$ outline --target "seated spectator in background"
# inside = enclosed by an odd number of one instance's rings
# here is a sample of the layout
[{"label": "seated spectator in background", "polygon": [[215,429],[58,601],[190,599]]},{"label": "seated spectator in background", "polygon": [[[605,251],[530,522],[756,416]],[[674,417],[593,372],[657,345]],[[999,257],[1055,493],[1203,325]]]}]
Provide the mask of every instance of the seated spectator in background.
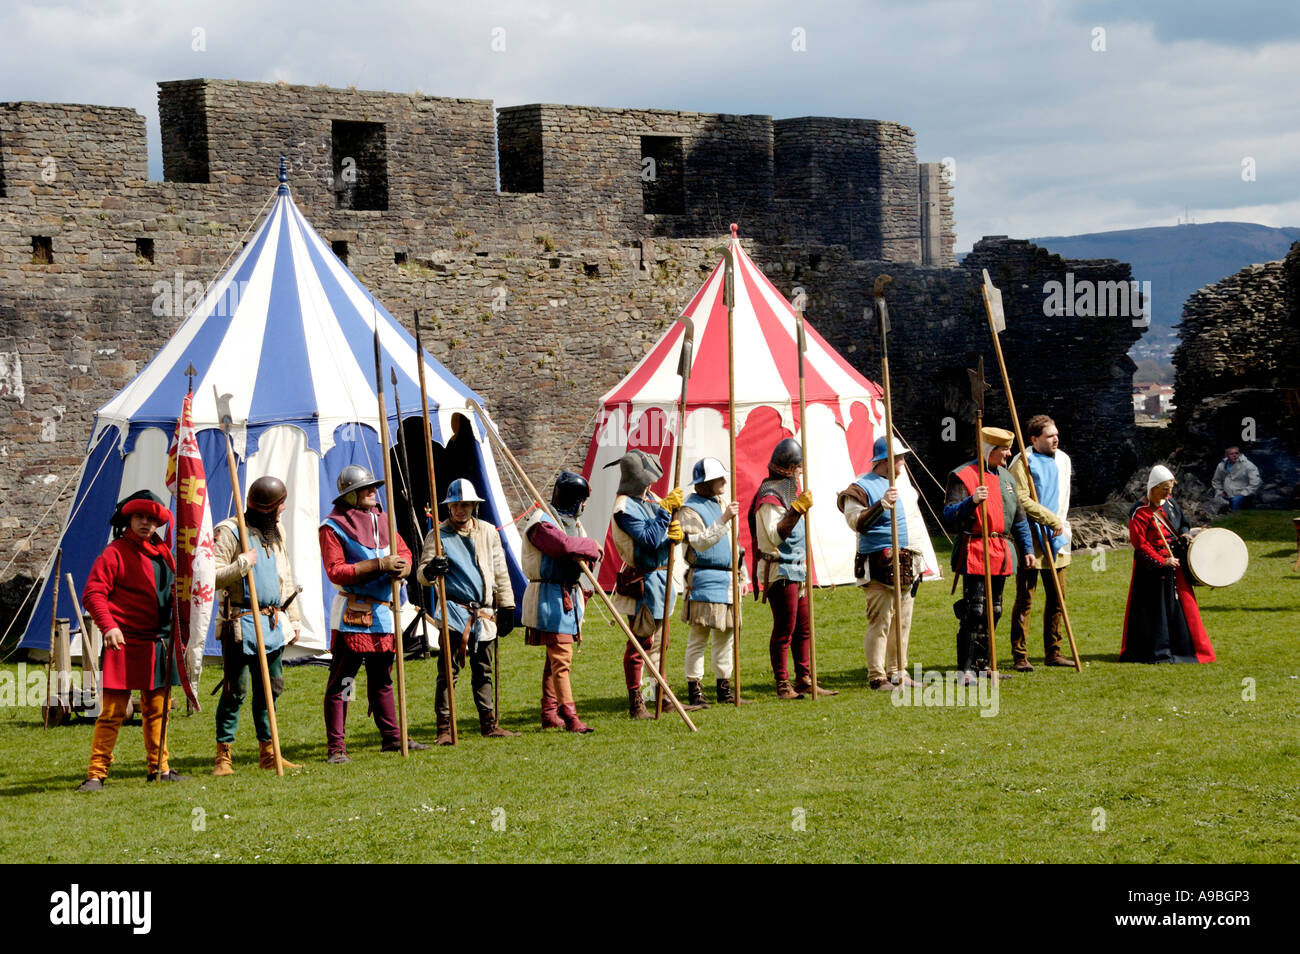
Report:
[{"label": "seated spectator in background", "polygon": [[1218,464],[1212,479],[1212,484],[1216,499],[1226,501],[1234,511],[1254,506],[1254,499],[1261,484],[1261,480],[1258,467],[1239,451],[1239,447],[1231,446],[1225,450],[1225,458]]}]

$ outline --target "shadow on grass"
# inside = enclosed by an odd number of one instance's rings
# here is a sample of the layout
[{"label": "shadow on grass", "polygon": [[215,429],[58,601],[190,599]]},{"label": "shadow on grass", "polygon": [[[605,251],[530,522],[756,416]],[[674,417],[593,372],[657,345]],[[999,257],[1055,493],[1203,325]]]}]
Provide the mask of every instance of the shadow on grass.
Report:
[{"label": "shadow on grass", "polygon": [[1201,613],[1211,612],[1293,612],[1298,608],[1293,605],[1289,606],[1260,607],[1256,606],[1219,606],[1199,605]]}]

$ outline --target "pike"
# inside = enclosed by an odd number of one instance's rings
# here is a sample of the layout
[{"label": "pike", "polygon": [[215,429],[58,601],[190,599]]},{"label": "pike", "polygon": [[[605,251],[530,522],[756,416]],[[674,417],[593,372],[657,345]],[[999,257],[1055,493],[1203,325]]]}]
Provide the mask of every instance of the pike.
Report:
[{"label": "pike", "polygon": [[[398,392],[398,381],[395,368],[390,367],[390,381],[393,386],[395,405],[398,420],[397,439],[400,460],[399,475],[402,479],[414,533],[419,534],[421,529],[414,503],[410,463],[403,431],[401,407]],[[421,629],[424,641],[426,658],[428,653],[428,619],[423,610],[420,614]]]},{"label": "pike", "polygon": [[[684,446],[684,423],[688,384],[693,355],[695,329],[693,319],[683,316],[678,319],[685,325],[678,371],[681,381],[681,390],[676,418],[674,471],[670,486],[680,486],[682,478],[682,462]],[[670,548],[667,560],[666,573],[665,609],[659,658],[659,668],[663,670],[668,651],[673,601],[674,562],[678,547],[674,545]],[[656,691],[655,718],[661,718],[663,707],[663,688],[661,684]],[[670,518],[676,520],[676,511]]]},{"label": "pike", "polygon": [[[803,486],[810,489],[811,482],[809,474],[806,419],[805,370],[806,337],[803,308],[795,308],[797,337],[799,395],[800,408],[799,417],[801,456],[803,463]],[[809,510],[801,518],[804,524],[806,561],[808,581],[809,673],[811,681],[811,697],[814,703],[821,694],[817,680],[812,559],[812,530]]]},{"label": "pike", "polygon": [[[874,287],[874,307],[878,321],[881,346],[881,371],[884,396],[886,446],[888,458],[888,490],[896,491],[896,459],[894,451],[894,434],[892,408],[892,392],[888,354],[888,335],[891,329],[887,303],[885,297],[885,288],[893,279],[888,275],[881,275],[876,279]],[[891,516],[891,534],[893,589],[893,620],[890,634],[896,659],[903,661],[901,641],[902,592],[898,529],[898,513],[902,509],[896,499]]]},{"label": "pike", "polygon": [[[997,673],[997,661],[995,645],[995,628],[991,579],[989,532],[987,504],[981,501],[976,507],[980,526],[982,545],[982,556],[984,587],[984,601],[989,642],[990,668],[993,673]],[[968,369],[972,399],[976,406],[976,455],[979,486],[984,488],[986,477],[983,437],[984,394],[991,387],[985,382],[983,357],[980,356],[976,370]]]},{"label": "pike", "polygon": [[[1035,503],[1039,502],[1038,493],[1029,464],[1029,458],[1013,397],[1005,360],[1000,345],[999,335],[1006,327],[1001,291],[991,281],[988,271],[984,269],[981,290],[997,360],[999,364],[1005,392],[1022,461],[1025,467],[1030,496]],[[1046,532],[1042,530],[1040,543],[1061,610],[1062,616],[1072,653],[1076,671],[1081,673],[1081,662],[1069,617],[1050,539]],[[1031,532],[1038,536],[1031,521]],[[1072,273],[1066,277],[1072,281]]]},{"label": "pike", "polygon": [[[267,709],[276,774],[283,777],[284,772],[275,707],[261,621],[261,607],[258,599],[254,575],[251,571],[245,578],[249,594],[250,609],[256,640],[256,646],[265,703]],[[234,508],[238,527],[242,553],[252,549],[243,510],[244,497],[240,485],[232,438],[233,418],[230,408],[230,394],[220,395],[213,385],[221,431],[225,437],[226,454],[235,504]]]},{"label": "pike", "polygon": [[[728,415],[730,494],[732,504],[738,504],[737,491],[738,481],[737,472],[735,405],[735,358],[734,335],[735,279],[735,262],[734,249],[738,242],[738,224],[732,223],[730,227],[731,239],[725,248],[724,301],[727,309],[728,371]],[[738,604],[734,607],[733,658],[734,704],[738,708],[742,703],[739,647],[741,635],[741,619],[738,605],[740,594],[739,519],[733,516],[731,532],[732,590]]]},{"label": "pike", "polygon": [[[384,469],[385,507],[389,533],[389,552],[394,555],[399,552],[394,506],[394,488],[390,473],[389,450],[389,434],[384,393],[378,319],[376,311],[373,339],[380,439],[380,452]],[[400,616],[401,600],[401,582],[395,576],[391,581],[391,612],[393,623],[396,664],[400,749],[402,757],[408,757],[408,729],[404,662],[403,635]]]},{"label": "pike", "polygon": [[[414,313],[414,327],[421,401],[424,446],[427,465],[427,477],[435,552],[437,557],[443,558],[443,551],[438,518],[435,467],[432,450],[431,424],[429,414],[424,355],[422,346],[418,309]],[[440,663],[448,690],[450,733],[453,747],[457,744],[455,698],[444,577],[437,576],[434,587],[438,603],[438,610],[441,633],[440,650]]]},{"label": "pike", "polygon": [[43,728],[49,729],[52,720],[57,726],[61,714],[52,716],[52,705],[51,701],[54,697],[54,671],[57,625],[57,609],[60,585],[62,548],[56,550],[52,593],[49,647],[49,655],[46,667],[46,703],[43,713]]},{"label": "pike", "polygon": [[[595,575],[585,562],[580,561],[579,565],[593,592],[605,605],[624,634],[628,643],[640,656],[645,667],[656,681],[667,699],[692,732],[698,731],[685,709],[664,679],[651,656],[634,636],[625,618],[617,611]],[[561,525],[555,511],[544,501],[516,458],[501,438],[483,408],[472,398],[468,398],[467,402],[477,415],[484,431],[494,445],[503,455],[537,505],[551,517],[557,525]]]}]

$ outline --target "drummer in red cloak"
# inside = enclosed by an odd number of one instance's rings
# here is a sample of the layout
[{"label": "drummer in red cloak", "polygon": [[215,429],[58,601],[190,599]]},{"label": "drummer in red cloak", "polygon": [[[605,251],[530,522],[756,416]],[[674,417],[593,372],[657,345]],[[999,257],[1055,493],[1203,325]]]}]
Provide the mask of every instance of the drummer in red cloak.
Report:
[{"label": "drummer in red cloak", "polygon": [[1129,534],[1135,552],[1120,654],[1121,662],[1171,662],[1203,663],[1215,661],[1215,652],[1203,624],[1185,563],[1190,527],[1180,508],[1170,499],[1175,477],[1167,467],[1156,465],[1151,469],[1147,484],[1147,500],[1135,508],[1130,517]]},{"label": "drummer in red cloak", "polygon": [[114,539],[92,565],[83,594],[83,603],[103,635],[101,710],[95,725],[88,776],[78,791],[100,791],[109,771],[117,738],[133,690],[140,691],[148,781],[178,781],[184,777],[169,767],[165,738],[167,687],[176,670],[171,642],[177,632],[177,610],[174,593],[175,565],[170,549],[154,532],[171,524],[172,515],[159,498],[148,491],[139,491],[119,503],[111,522]]}]

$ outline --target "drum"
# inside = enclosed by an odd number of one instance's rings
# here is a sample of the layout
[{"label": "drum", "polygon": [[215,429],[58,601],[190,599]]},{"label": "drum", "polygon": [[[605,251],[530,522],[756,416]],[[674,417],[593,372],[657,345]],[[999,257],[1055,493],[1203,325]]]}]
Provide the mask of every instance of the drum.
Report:
[{"label": "drum", "polygon": [[1226,587],[1240,580],[1248,567],[1248,552],[1244,541],[1235,533],[1225,528],[1218,527],[1205,530],[1194,537],[1188,550],[1187,564],[1192,577],[1198,583],[1212,587]]}]

